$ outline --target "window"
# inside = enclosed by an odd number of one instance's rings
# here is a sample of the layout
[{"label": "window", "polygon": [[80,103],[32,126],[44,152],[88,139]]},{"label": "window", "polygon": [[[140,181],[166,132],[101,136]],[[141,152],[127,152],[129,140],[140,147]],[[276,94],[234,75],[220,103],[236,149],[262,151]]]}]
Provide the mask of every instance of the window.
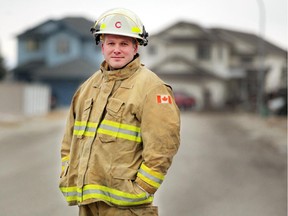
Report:
[{"label": "window", "polygon": [[35,52],[39,50],[40,46],[40,44],[38,40],[32,39],[28,39],[25,44],[26,50],[28,52]]},{"label": "window", "polygon": [[197,51],[197,55],[198,59],[203,60],[209,60],[210,58],[210,45],[206,44],[199,44],[198,47]]},{"label": "window", "polygon": [[224,48],[221,44],[219,47],[218,45],[218,56],[219,60],[222,60],[224,57]]},{"label": "window", "polygon": [[242,64],[249,64],[253,63],[253,57],[249,56],[242,56],[240,59]]},{"label": "window", "polygon": [[59,54],[65,54],[69,53],[70,49],[69,45],[69,41],[67,39],[61,38],[60,40],[59,38],[56,44],[56,52]]}]

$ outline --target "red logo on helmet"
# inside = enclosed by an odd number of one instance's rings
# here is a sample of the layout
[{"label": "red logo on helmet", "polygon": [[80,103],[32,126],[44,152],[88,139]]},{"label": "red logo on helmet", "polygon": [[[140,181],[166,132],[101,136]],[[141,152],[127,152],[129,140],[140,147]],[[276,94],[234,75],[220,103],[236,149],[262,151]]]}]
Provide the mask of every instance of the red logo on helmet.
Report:
[{"label": "red logo on helmet", "polygon": [[115,27],[117,28],[121,28],[122,26],[121,22],[119,21],[115,23]]}]

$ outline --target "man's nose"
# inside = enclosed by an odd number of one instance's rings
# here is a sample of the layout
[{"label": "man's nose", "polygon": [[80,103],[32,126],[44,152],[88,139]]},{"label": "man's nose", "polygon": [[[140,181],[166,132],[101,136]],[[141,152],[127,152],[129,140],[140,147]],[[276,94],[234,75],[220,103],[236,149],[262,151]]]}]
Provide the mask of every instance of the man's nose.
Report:
[{"label": "man's nose", "polygon": [[119,45],[115,45],[114,49],[114,53],[120,53],[121,51],[121,49]]}]

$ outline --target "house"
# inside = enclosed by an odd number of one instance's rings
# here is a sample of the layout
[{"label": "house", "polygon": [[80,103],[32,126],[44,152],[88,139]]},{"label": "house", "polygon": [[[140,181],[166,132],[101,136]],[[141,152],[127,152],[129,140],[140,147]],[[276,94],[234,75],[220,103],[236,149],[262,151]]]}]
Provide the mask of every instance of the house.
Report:
[{"label": "house", "polygon": [[[23,117],[39,116],[47,114],[50,110],[50,88],[42,84],[13,83],[5,82],[0,82],[0,101],[1,99],[0,108],[1,120],[14,116],[14,118]],[[7,93],[10,95],[7,98]]]},{"label": "house", "polygon": [[[265,108],[269,98],[275,98],[281,91],[282,97],[287,97],[287,82],[283,82],[287,76],[287,52],[254,34],[219,28],[205,28],[192,22],[179,21],[154,35],[150,36],[148,46],[140,49],[142,61],[165,81],[171,85],[175,92],[184,92],[195,99],[196,103],[195,110],[211,109],[236,108],[252,111],[256,111],[260,108]],[[100,63],[103,59],[100,48],[95,45],[94,40],[90,33],[90,28],[94,22],[81,17],[67,17],[59,20],[48,20],[18,35],[18,66],[13,70],[14,79],[18,81],[43,83],[51,87],[53,97],[53,101],[57,100],[57,106],[64,106],[69,105],[73,94],[79,85],[99,68]]]},{"label": "house", "polygon": [[[287,51],[284,50],[252,34],[243,32],[217,28],[213,28],[209,29],[193,23],[180,21],[172,25],[160,32],[150,37],[148,46],[141,50],[142,60],[145,64],[158,74],[163,80],[172,85],[174,91],[184,91],[192,96],[196,99],[196,110],[211,109],[222,109],[227,107],[227,105],[253,111],[257,110],[257,105],[259,98],[263,99],[265,95],[280,88],[281,78],[285,72],[287,78],[287,67],[286,63]],[[261,86],[263,89],[263,95],[258,93]],[[263,81],[259,83],[260,77]],[[260,51],[259,47],[263,47]]]},{"label": "house", "polygon": [[59,20],[51,19],[46,21],[22,33],[17,36],[18,44],[18,62],[17,67],[13,69],[13,79],[17,81],[35,83],[42,83],[50,86],[52,93],[54,106],[65,106],[69,105],[74,93],[80,84],[96,71],[99,67],[102,57],[100,48],[95,45],[95,42],[90,32],[90,28],[95,23],[82,17],[67,17]]}]

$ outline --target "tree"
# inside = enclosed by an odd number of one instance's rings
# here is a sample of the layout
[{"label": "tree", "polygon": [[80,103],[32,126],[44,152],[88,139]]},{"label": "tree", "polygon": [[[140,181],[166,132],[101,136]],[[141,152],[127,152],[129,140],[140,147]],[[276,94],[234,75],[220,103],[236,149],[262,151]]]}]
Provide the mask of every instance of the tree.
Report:
[{"label": "tree", "polygon": [[0,80],[4,79],[4,78],[7,73],[7,69],[6,69],[4,64],[4,60],[2,56],[0,56]]}]

